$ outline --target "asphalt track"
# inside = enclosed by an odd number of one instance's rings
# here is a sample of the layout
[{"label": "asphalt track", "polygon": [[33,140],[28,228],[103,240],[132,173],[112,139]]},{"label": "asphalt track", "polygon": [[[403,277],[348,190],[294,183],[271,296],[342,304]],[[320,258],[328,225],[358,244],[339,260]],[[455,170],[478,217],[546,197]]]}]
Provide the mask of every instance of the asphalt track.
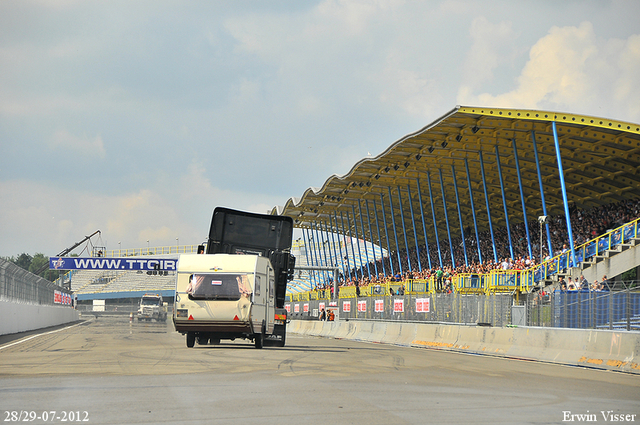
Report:
[{"label": "asphalt track", "polygon": [[338,424],[467,423],[567,423],[572,414],[605,422],[602,411],[624,414],[640,423],[640,377],[628,374],[423,349],[288,335],[286,347],[257,349],[247,341],[224,342],[220,345],[186,348],[184,337],[174,331],[171,323],[130,323],[127,316],[96,317],[71,326],[30,334],[0,337],[0,421],[13,422],[12,412],[32,412],[37,419],[29,423],[44,423],[44,411],[49,416],[46,423],[80,422],[95,424],[154,423]]}]

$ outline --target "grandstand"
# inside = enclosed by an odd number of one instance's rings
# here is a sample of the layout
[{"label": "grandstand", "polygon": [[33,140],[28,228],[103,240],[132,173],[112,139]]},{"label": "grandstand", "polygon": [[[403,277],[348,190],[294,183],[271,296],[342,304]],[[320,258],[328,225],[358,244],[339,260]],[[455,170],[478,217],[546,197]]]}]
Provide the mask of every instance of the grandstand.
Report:
[{"label": "grandstand", "polygon": [[[175,280],[175,272],[161,271],[154,272],[132,271],[92,270],[73,270],[60,279],[67,282],[79,301],[97,299],[117,299],[138,298],[143,294],[147,292],[161,293],[163,297],[170,298],[174,296]],[[169,259],[176,258],[175,254],[170,255],[154,255],[154,258],[165,258]]]},{"label": "grandstand", "polygon": [[[638,215],[606,221],[595,217],[584,235],[577,235],[577,229],[586,225],[580,212],[620,207],[640,199],[640,181],[636,171],[640,165],[640,125],[601,118],[543,111],[458,106],[442,117],[418,131],[402,138],[377,157],[361,159],[346,175],[330,177],[321,188],[308,188],[300,198],[291,198],[281,207],[274,207],[271,213],[291,216],[297,227],[307,231],[305,242],[311,243],[313,231],[359,238],[381,245],[391,254],[380,264],[387,276],[401,274],[403,281],[429,277],[429,273],[439,268],[485,273],[488,284],[482,289],[509,292],[517,290],[531,291],[554,282],[561,276],[589,275],[591,281],[605,274],[614,280],[624,273],[638,274]],[[538,265],[526,273],[490,274],[502,263],[529,262]],[[372,270],[351,263],[347,277],[362,282],[372,278]],[[327,266],[326,256],[318,255],[310,262],[317,266]],[[350,251],[349,256],[356,258],[361,255]],[[468,279],[470,286],[479,280]]]}]

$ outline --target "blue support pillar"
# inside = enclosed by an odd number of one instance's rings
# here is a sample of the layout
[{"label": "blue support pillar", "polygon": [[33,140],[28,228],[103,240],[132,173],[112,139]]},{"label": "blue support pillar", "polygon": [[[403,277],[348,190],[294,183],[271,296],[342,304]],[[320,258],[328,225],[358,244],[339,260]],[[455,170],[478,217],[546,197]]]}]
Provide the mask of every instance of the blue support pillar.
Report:
[{"label": "blue support pillar", "polygon": [[[305,255],[307,260],[307,264],[313,266],[313,252],[311,252],[311,263],[310,260],[309,255],[310,241],[307,234],[306,229],[302,228],[303,237],[305,240]],[[310,279],[310,283],[311,283],[313,287],[317,288],[317,283],[315,275],[316,274],[312,271],[309,272]]]},{"label": "blue support pillar", "polygon": [[441,169],[439,169],[439,176],[441,188],[443,202],[443,206],[448,236],[450,250],[452,265],[454,269],[456,266],[454,255],[453,246],[451,237],[450,226],[448,220],[448,214],[447,210],[445,193],[444,188],[443,178]]},{"label": "blue support pillar", "polygon": [[423,229],[425,244],[426,251],[428,263],[430,270],[432,267],[429,249],[429,247],[425,222],[424,211],[423,204],[421,196],[421,191],[419,179],[420,178],[416,178],[418,195],[418,200],[420,205],[420,209]]},{"label": "blue support pillar", "polygon": [[404,238],[406,251],[408,265],[408,269],[411,273],[412,269],[409,253],[408,242],[406,229],[403,210],[401,194],[401,190],[399,186],[397,188],[398,192],[398,196],[401,216],[401,220],[402,224]]},{"label": "blue support pillar", "polygon": [[362,257],[360,243],[359,244],[360,239],[358,233],[356,215],[355,208],[353,204],[352,205],[352,211],[354,222],[354,228],[356,240],[358,251],[358,257],[360,265],[360,270],[361,276],[364,280],[364,268],[362,265]]},{"label": "blue support pillar", "polygon": [[571,254],[572,264],[569,266],[576,266],[575,250],[571,224],[569,207],[568,202],[564,177],[564,173],[562,163],[559,142],[555,120],[552,124],[553,133],[555,144],[558,166],[560,180],[562,191],[566,222],[569,240],[571,250]]},{"label": "blue support pillar", "polygon": [[[374,211],[376,222],[378,237],[381,249],[381,260],[383,271],[384,276],[387,276],[385,262],[384,257],[382,253],[382,241],[380,233],[380,229],[376,204],[373,200]],[[384,221],[384,209],[383,196],[384,195],[380,194],[381,200],[381,205],[383,209],[383,223]],[[388,236],[387,241],[388,257],[390,254]],[[393,273],[393,268],[391,267],[392,275]],[[385,228],[385,237],[386,235],[386,226]]]},{"label": "blue support pillar", "polygon": [[412,200],[410,186],[411,185],[407,184],[408,196],[412,222],[414,235],[414,239],[415,243],[418,268],[419,271],[422,272],[421,262],[420,255],[419,243],[418,243],[416,227],[415,222],[414,212],[412,204]]},{"label": "blue support pillar", "polygon": [[391,213],[392,222],[394,235],[396,245],[396,251],[398,262],[398,266],[400,275],[402,275],[403,271],[401,259],[400,254],[400,249],[395,222],[395,216],[393,210],[394,210],[393,206],[391,189],[392,188],[388,187],[389,197],[389,201]]},{"label": "blue support pillar", "polygon": [[[325,260],[325,266],[330,266],[331,264],[331,256],[330,247],[329,250],[329,257],[327,257],[327,250],[325,244],[328,243],[328,236],[326,241],[325,242],[325,237],[323,234],[323,230],[321,224],[321,222],[318,222],[317,225],[318,230],[319,228],[320,238],[322,242],[322,248]],[[326,270],[327,280],[331,280],[332,278],[332,273]],[[324,233],[326,234],[326,230]]]},{"label": "blue support pillar", "polygon": [[466,244],[462,217],[460,203],[456,177],[455,168],[452,163],[452,176],[454,185],[454,189],[456,197],[457,208],[461,233],[462,244],[465,261],[465,265],[468,266],[468,260],[466,248]]},{"label": "blue support pillar", "polygon": [[[387,187],[389,190],[389,208],[391,208],[391,223],[393,226],[393,235],[396,241],[396,254],[398,258],[398,269],[402,275],[402,261],[400,261],[400,245],[398,242],[398,233],[396,230],[396,218],[393,212],[393,198],[391,195],[391,187]],[[391,258],[391,255],[388,256]]]},{"label": "blue support pillar", "polygon": [[319,265],[323,267],[326,265],[326,255],[323,259],[322,254],[326,254],[326,253],[327,252],[323,252],[322,239],[322,235],[318,231],[318,227],[317,223],[311,223],[311,229],[313,230],[315,241],[316,239],[316,247],[318,251],[318,260],[320,260],[320,264]]},{"label": "blue support pillar", "polygon": [[432,191],[432,187],[430,178],[430,174],[431,173],[427,172],[428,183],[429,195],[431,203],[431,208],[432,212],[434,229],[437,246],[439,262],[441,269],[443,266],[442,256],[440,246],[438,232],[435,210],[433,199]]},{"label": "blue support pillar", "polygon": [[380,246],[381,241],[380,243],[379,232],[378,235],[378,244],[373,244],[374,238],[371,225],[370,215],[370,211],[367,198],[366,200],[365,198],[365,203],[367,215],[368,224],[370,237],[372,245],[372,248],[374,260],[374,268],[376,276],[377,278],[379,271],[378,273],[377,263],[376,250],[376,246]]},{"label": "blue support pillar", "polygon": [[[337,267],[337,263],[335,261],[334,263],[334,258],[337,258],[335,254],[335,245],[333,239],[333,234],[330,227],[328,227],[326,221],[323,221],[323,223],[325,231],[327,238],[327,243],[329,243],[329,248],[328,248],[330,264],[331,267]],[[331,242],[328,241],[331,236]],[[334,251],[332,255],[332,247]],[[330,215],[329,218],[330,220]]]},{"label": "blue support pillar", "polygon": [[494,234],[492,226],[492,223],[490,211],[490,204],[487,191],[486,179],[485,175],[482,151],[479,151],[479,155],[483,185],[487,211],[488,216],[488,220],[490,231],[492,243],[493,252],[494,256],[494,262],[496,263],[498,262],[497,251],[495,243]]},{"label": "blue support pillar", "polygon": [[[535,156],[536,165],[542,205],[543,215],[548,216],[546,208],[546,204],[544,194],[540,164],[539,161],[537,145],[535,135],[535,133],[532,129],[531,134]],[[550,230],[548,220],[545,225],[546,229],[548,248],[548,252],[551,257],[553,253],[552,244],[550,234]],[[543,262],[543,258],[539,258],[539,263]]]},{"label": "blue support pillar", "polygon": [[[343,254],[342,256],[342,240],[345,240],[344,239],[343,237],[341,241],[340,239],[339,240],[338,247],[339,252],[340,256],[338,257],[339,259],[339,263],[342,269],[343,273],[343,283],[346,279],[347,273],[345,267]],[[335,227],[335,232],[338,236],[339,239],[342,234],[338,226],[338,222],[337,215],[336,211],[334,211]],[[331,216],[329,216],[330,220],[330,225],[331,223]]]},{"label": "blue support pillar", "polygon": [[[324,257],[324,263],[325,267],[330,266],[331,263],[330,256],[331,255],[327,256],[327,252],[326,243],[328,243],[328,238],[325,242],[325,237],[323,234],[323,229],[321,225],[322,224],[319,220],[316,225],[317,229],[319,233],[320,239],[322,246],[322,250]],[[332,280],[333,275],[330,271],[325,271],[327,281],[328,280]]]},{"label": "blue support pillar", "polygon": [[359,210],[362,235],[362,239],[364,244],[365,254],[366,263],[368,275],[369,277],[371,276],[370,263],[368,255],[367,244],[367,242],[365,236],[365,232],[362,215],[362,211],[360,199],[358,199]]},{"label": "blue support pillar", "polygon": [[310,247],[310,257],[311,255],[312,266],[318,266],[315,250],[313,244],[314,246],[314,239],[312,234],[310,228],[307,228],[307,237],[309,241]]},{"label": "blue support pillar", "polygon": [[[317,265],[320,266],[324,266],[324,263],[322,255],[321,244],[321,239],[317,230],[315,223],[311,223],[311,232],[314,238],[315,244],[315,250],[318,262]],[[327,276],[325,271],[320,271],[319,274],[321,276],[321,280],[325,283],[325,287],[327,282],[326,278]]]},{"label": "blue support pillar", "polygon": [[[331,260],[332,262],[332,267],[339,267],[338,255],[336,249],[334,233],[333,226],[331,220],[331,216],[329,213],[328,217],[329,219],[329,223],[328,228],[326,222],[325,223],[325,227],[327,228],[331,238],[331,242],[330,253],[332,248],[333,250],[333,256]],[[334,260],[335,257],[335,262]]]},{"label": "blue support pillar", "polygon": [[345,254],[344,261],[346,261],[346,268],[347,272],[345,273],[345,277],[344,281],[347,282],[346,281],[351,279],[351,270],[349,260],[348,248],[346,239],[347,237],[346,230],[345,232],[344,220],[343,215],[341,210],[340,218],[343,238],[343,240],[345,248]]},{"label": "blue support pillar", "polygon": [[[322,221],[317,223],[320,228],[320,233],[322,236],[322,249],[325,250],[325,259],[327,256],[327,251],[329,254],[329,258],[327,261],[327,265],[331,267],[333,266],[333,256],[331,253],[331,243],[329,240],[329,232],[327,229],[327,221]],[[327,238],[326,243],[330,246],[325,248],[325,237]],[[324,235],[321,234],[324,233]]]},{"label": "blue support pillar", "polygon": [[515,137],[512,140],[515,161],[515,165],[517,173],[521,199],[523,214],[524,224],[526,232],[528,250],[529,254],[529,258],[532,258],[532,253],[531,240],[529,230],[529,225],[526,210],[526,206],[522,182],[517,149]]},{"label": "blue support pillar", "polygon": [[[361,259],[360,257],[356,257],[355,252],[355,250],[353,246],[353,237],[351,231],[351,226],[350,217],[347,211],[346,213],[347,223],[349,234],[349,243],[351,247],[353,261],[354,263],[354,269],[355,279],[357,280],[359,279],[358,274],[358,268],[362,266],[357,263],[361,263]],[[355,221],[355,216],[354,219]],[[357,237],[356,240],[357,242]]]},{"label": "blue support pillar", "polygon": [[510,258],[514,259],[514,254],[512,245],[511,232],[508,214],[507,207],[506,197],[504,189],[501,167],[498,144],[495,147],[497,166],[499,178],[502,197],[505,217],[506,227],[508,239],[509,244]]},{"label": "blue support pillar", "polygon": [[478,255],[479,263],[482,264],[482,255],[480,245],[479,235],[475,210],[473,195],[471,183],[470,176],[469,168],[467,158],[465,158],[465,166],[467,178],[470,199],[470,203],[474,224],[475,233]]}]

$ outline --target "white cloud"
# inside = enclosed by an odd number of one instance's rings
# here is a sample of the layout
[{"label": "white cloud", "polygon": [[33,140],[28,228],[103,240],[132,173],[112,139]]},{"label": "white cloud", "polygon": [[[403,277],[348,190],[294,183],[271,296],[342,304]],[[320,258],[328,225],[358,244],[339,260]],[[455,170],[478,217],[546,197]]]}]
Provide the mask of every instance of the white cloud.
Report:
[{"label": "white cloud", "polygon": [[473,41],[470,47],[465,61],[464,70],[464,75],[465,83],[474,88],[493,77],[493,71],[500,66],[505,66],[512,58],[514,54],[513,40],[515,36],[510,22],[500,22],[496,24],[491,23],[483,16],[479,16],[472,21],[470,29],[470,34]]},{"label": "white cloud", "polygon": [[0,211],[0,232],[3,236],[0,255],[8,256],[23,252],[33,253],[42,251],[46,255],[53,255],[97,230],[101,230],[103,241],[111,249],[117,248],[117,241],[123,241],[122,247],[138,248],[146,246],[146,239],[152,239],[154,246],[170,244],[181,231],[185,233],[185,241],[196,238],[194,234],[189,234],[189,226],[180,222],[174,209],[166,200],[151,191],[143,190],[137,193],[111,196],[79,191],[72,188],[63,188],[26,181],[0,182],[0,197],[6,201]]},{"label": "white cloud", "polygon": [[106,153],[101,135],[96,135],[96,137],[78,136],[72,134],[65,130],[59,130],[52,136],[51,147],[55,150],[60,149],[66,149],[80,156],[87,157],[93,157],[104,158]]},{"label": "white cloud", "polygon": [[640,121],[640,106],[635,95],[640,87],[640,36],[632,35],[626,40],[603,40],[598,38],[590,22],[584,22],[577,27],[554,27],[531,48],[528,61],[517,80],[516,89],[500,94],[482,93],[474,95],[468,86],[461,89],[458,98],[459,103],[469,105],[483,105],[503,107],[554,110],[615,118],[637,122]]}]

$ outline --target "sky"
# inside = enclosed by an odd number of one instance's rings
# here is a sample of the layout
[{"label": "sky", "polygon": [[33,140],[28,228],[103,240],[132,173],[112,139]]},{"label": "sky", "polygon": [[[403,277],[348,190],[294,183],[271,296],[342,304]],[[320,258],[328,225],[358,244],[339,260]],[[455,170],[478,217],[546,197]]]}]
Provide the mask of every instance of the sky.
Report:
[{"label": "sky", "polygon": [[313,187],[320,187],[332,175],[345,175],[360,158],[376,156],[399,139],[438,119],[457,105],[550,110],[640,123],[640,1],[499,0],[385,1],[148,1],[4,0],[0,2],[0,257],[40,253],[52,256],[97,230],[102,232],[96,243],[110,250],[196,244],[205,241],[215,206],[264,213]]}]

